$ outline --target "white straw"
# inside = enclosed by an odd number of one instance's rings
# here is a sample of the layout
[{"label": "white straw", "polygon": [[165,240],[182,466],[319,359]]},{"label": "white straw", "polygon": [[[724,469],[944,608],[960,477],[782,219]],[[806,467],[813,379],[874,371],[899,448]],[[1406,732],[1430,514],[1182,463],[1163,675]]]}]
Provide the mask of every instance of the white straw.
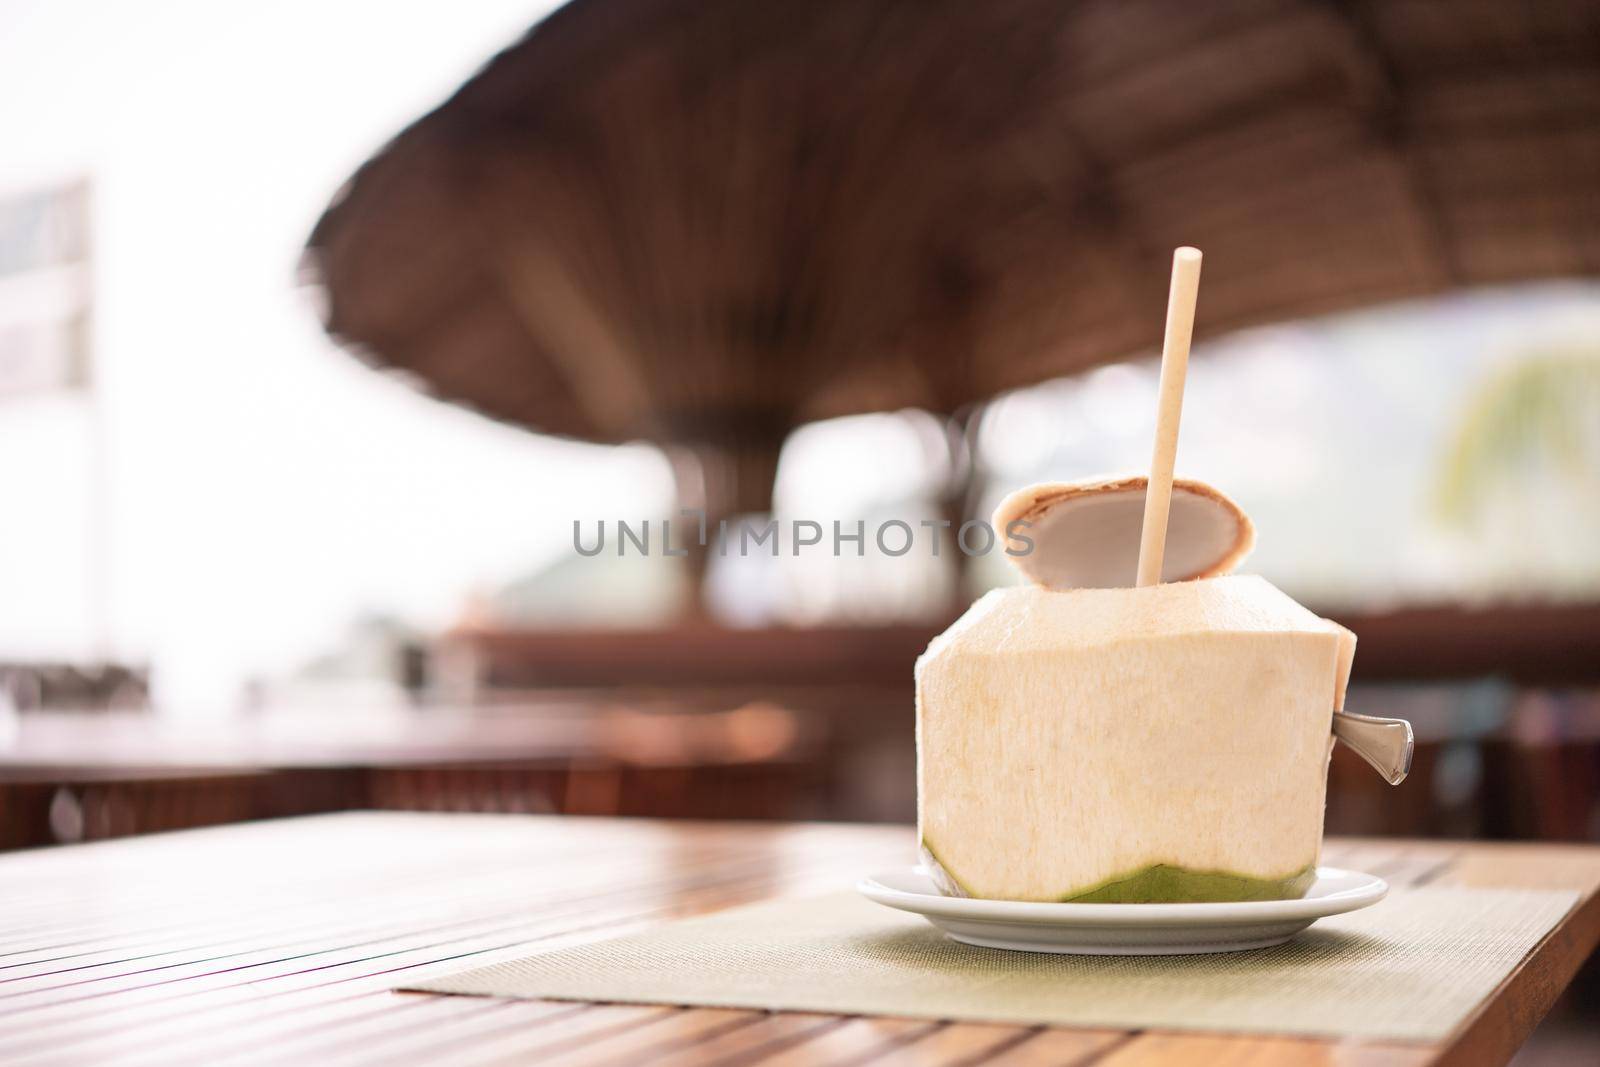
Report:
[{"label": "white straw", "polygon": [[1136,585],[1143,587],[1160,583],[1188,356],[1191,343],[1202,257],[1200,250],[1182,246],[1174,251],[1160,378],[1157,422],[1144,511]]}]

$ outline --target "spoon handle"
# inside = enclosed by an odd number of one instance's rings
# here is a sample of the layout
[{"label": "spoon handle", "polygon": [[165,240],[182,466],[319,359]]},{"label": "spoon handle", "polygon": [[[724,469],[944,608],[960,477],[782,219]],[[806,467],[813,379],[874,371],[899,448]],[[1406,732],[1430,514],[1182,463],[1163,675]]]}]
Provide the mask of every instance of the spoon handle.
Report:
[{"label": "spoon handle", "polygon": [[1414,746],[1412,726],[1405,720],[1367,716],[1340,711],[1333,715],[1332,731],[1336,738],[1351,748],[1384,777],[1393,786],[1404,780],[1411,768]]}]

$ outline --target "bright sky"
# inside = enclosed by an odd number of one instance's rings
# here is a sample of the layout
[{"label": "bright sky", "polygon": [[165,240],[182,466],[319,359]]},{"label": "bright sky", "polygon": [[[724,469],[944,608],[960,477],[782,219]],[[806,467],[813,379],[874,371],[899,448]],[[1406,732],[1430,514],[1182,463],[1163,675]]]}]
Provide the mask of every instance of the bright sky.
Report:
[{"label": "bright sky", "polygon": [[367,609],[399,612],[423,624],[448,622],[466,590],[522,573],[569,545],[571,516],[613,512],[619,499],[649,515],[665,510],[669,488],[665,465],[649,450],[606,450],[536,438],[425,399],[333,350],[295,278],[299,246],[342,179],[401,126],[441,99],[548,6],[523,2],[423,3],[297,0],[257,5],[59,0],[10,0],[0,17],[0,188],[22,188],[87,174],[94,186],[96,352],[111,484],[106,525],[91,522],[87,406],[80,397],[44,396],[0,404],[0,656],[84,656],[95,647],[90,526],[101,528],[110,575],[105,626],[113,655],[152,660],[163,707],[201,715],[232,706],[243,677],[286,670],[335,641],[353,616]]}]

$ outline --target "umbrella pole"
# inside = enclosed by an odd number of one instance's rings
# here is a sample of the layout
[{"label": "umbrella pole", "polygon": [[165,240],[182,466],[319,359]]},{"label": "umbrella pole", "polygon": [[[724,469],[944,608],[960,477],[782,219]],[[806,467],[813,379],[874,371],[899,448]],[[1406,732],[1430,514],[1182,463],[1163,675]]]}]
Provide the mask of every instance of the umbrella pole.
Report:
[{"label": "umbrella pole", "polygon": [[743,516],[771,514],[773,503],[773,491],[783,434],[769,440],[743,440],[711,443],[702,442],[671,454],[679,507],[704,512],[705,545],[698,542],[699,529],[690,529],[687,515],[685,519],[685,534],[679,543],[688,550],[684,558],[690,582],[690,595],[685,604],[685,615],[690,620],[705,621],[710,618],[706,581],[713,555],[718,549],[719,523],[729,521],[729,545],[739,544],[732,523]]},{"label": "umbrella pole", "polygon": [[959,533],[963,524],[977,514],[984,488],[977,450],[978,434],[985,410],[983,403],[973,403],[959,407],[944,423],[949,474],[940,497],[940,515],[948,524],[939,531],[941,555],[949,559],[949,602],[946,611],[958,616],[970,602],[969,579],[972,570],[971,561],[960,549]]}]

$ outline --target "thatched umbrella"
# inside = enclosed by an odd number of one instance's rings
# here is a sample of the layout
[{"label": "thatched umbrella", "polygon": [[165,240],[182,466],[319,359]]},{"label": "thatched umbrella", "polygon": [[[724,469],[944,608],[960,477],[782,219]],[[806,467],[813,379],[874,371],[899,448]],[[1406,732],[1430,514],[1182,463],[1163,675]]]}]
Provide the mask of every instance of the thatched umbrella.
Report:
[{"label": "thatched umbrella", "polygon": [[690,449],[706,461],[713,511],[764,510],[782,437],[803,420],[906,405],[949,413],[992,393],[1132,354],[1158,340],[1170,249],[1189,242],[1208,253],[1198,334],[1461,286],[1538,276],[1595,274],[1600,261],[1600,6],[1588,0],[1328,3],[1309,0],[892,2],[888,0],[576,0],[548,18],[358,170],[314,230],[308,260],[329,295],[327,329],[378,363],[410,371],[438,396],[539,431],[609,442],[643,438]]}]

